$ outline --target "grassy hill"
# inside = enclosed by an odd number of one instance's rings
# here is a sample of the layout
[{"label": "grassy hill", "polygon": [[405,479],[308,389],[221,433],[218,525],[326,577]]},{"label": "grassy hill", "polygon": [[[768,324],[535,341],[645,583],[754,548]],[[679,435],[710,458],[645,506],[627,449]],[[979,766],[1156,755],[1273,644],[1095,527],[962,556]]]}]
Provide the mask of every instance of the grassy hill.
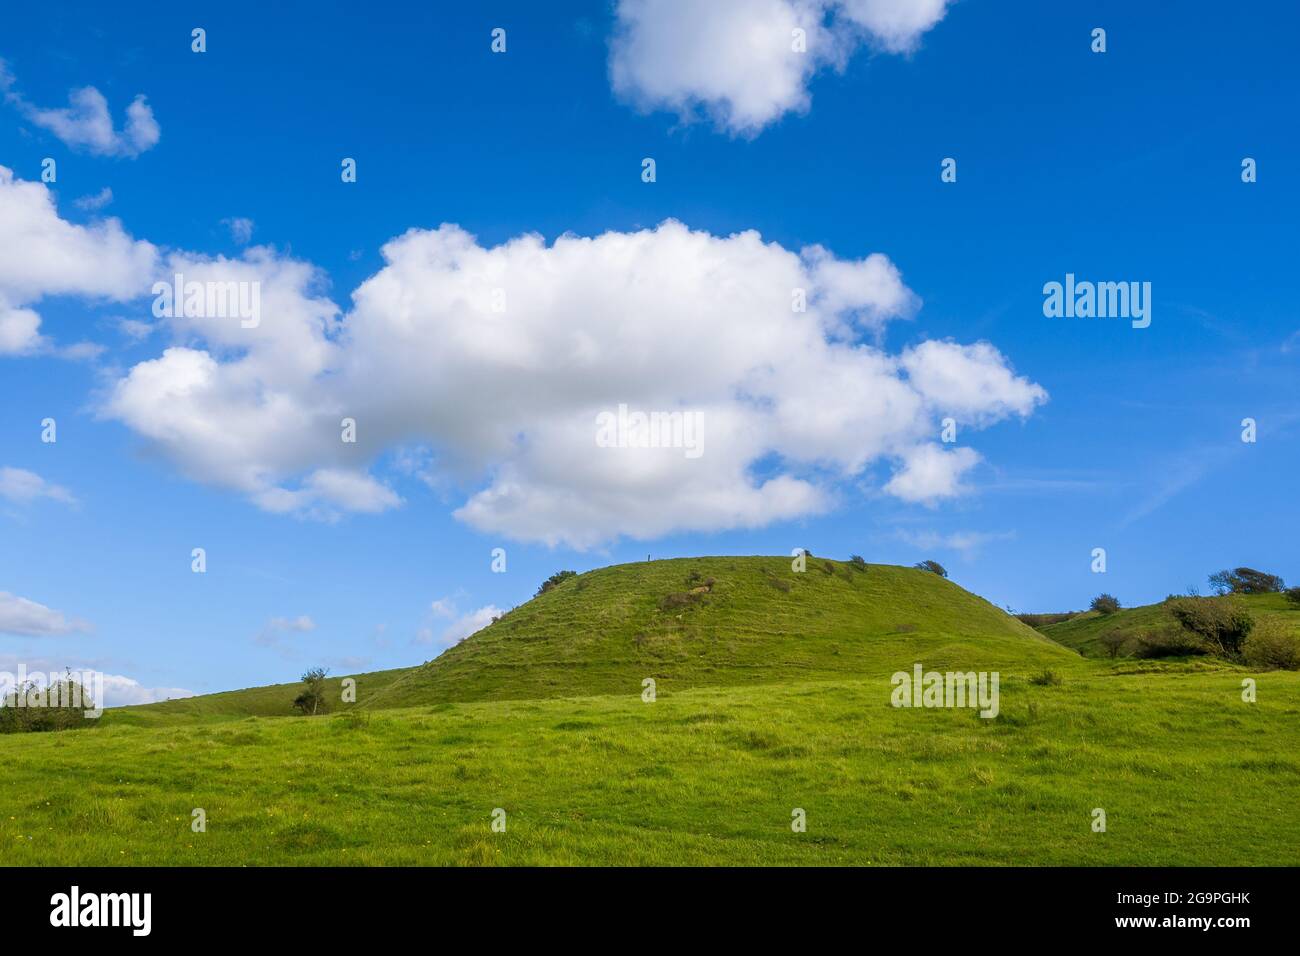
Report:
[{"label": "grassy hill", "polygon": [[[847,563],[811,558],[804,573],[793,572],[788,557],[703,557],[610,566],[570,578],[422,666],[357,675],[358,703],[367,709],[403,707],[441,702],[641,693],[643,678],[655,678],[660,693],[696,687],[889,674],[920,661],[927,666],[1032,671],[1077,665],[1077,657],[978,596],[932,573],[896,566],[868,565],[864,572]],[[111,722],[166,723],[195,719],[290,715],[300,684],[282,684],[110,711]],[[338,700],[339,677],[330,679],[328,698]],[[683,606],[666,607],[674,596],[690,595]],[[712,580],[705,593],[688,593]]]},{"label": "grassy hill", "polygon": [[[360,703],[321,717],[285,717],[299,685],[280,685],[114,711],[92,730],[0,737],[7,786],[0,789],[0,862],[19,865],[852,864],[1300,865],[1300,834],[1293,810],[1300,797],[1300,673],[1260,673],[1220,661],[1093,661],[1053,642],[963,589],[926,571],[813,560],[804,574],[791,573],[789,559],[723,557],[616,566],[573,577],[422,667],[359,676]],[[889,675],[920,661],[929,669],[997,670],[1001,676],[999,714],[988,720],[965,708],[893,708]],[[1070,622],[1069,638],[1155,613],[1143,608]],[[1294,614],[1267,598],[1251,604],[1263,613]],[[658,699],[642,700],[641,680],[657,679]],[[1246,675],[1258,681],[1257,701],[1241,696]],[[201,807],[208,831],[195,834],[190,821]],[[491,829],[496,809],[507,813],[506,833]],[[1108,815],[1105,833],[1092,829],[1097,807]],[[806,833],[790,827],[799,810],[807,815]]]},{"label": "grassy hill", "polygon": [[[1109,616],[1090,611],[1066,621],[1041,627],[1041,632],[1060,644],[1088,657],[1100,658],[1108,655],[1101,641],[1104,635],[1118,631],[1140,634],[1176,624],[1162,603],[1119,610]],[[1239,599],[1256,619],[1278,619],[1300,635],[1300,607],[1290,603],[1283,594],[1262,594],[1258,595],[1238,595]]]},{"label": "grassy hill", "polygon": [[[888,674],[920,662],[929,667],[963,666],[1027,671],[1074,666],[1079,659],[989,602],[928,571],[877,563],[857,571],[849,563],[812,558],[804,572],[791,571],[789,558],[735,557],[727,558],[680,558],[605,567],[568,579],[422,666],[356,675],[358,703],[370,710],[446,702],[641,693],[641,680],[653,677],[661,690]],[[109,722],[163,723],[201,719],[290,715],[300,684],[272,685],[109,711]],[[339,678],[330,678],[328,698],[338,700]],[[707,593],[689,594],[711,580]],[[686,604],[672,607],[673,595]]]},{"label": "grassy hill", "polygon": [[[873,564],[859,571],[847,563],[812,558],[803,573],[792,572],[790,558],[718,557],[667,560],[606,567],[567,580],[427,664],[394,681],[372,699],[376,707],[448,701],[543,698],[595,694],[640,694],[643,679],[653,677],[662,690],[888,674],[919,661],[929,665],[1021,670],[1069,666],[1077,659],[995,606],[931,572]],[[710,582],[706,593],[688,594]]]}]

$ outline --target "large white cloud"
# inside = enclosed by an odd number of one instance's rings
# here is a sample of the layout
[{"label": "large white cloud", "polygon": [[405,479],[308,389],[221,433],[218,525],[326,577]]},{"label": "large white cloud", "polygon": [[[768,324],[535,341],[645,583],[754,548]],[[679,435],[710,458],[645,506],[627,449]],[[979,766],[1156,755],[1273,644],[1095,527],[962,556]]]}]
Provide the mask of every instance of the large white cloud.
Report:
[{"label": "large white cloud", "polygon": [[49,296],[72,295],[122,302],[147,295],[158,264],[158,252],[152,244],[130,238],[116,219],[105,219],[83,227],[60,218],[52,194],[43,184],[16,179],[10,169],[0,166],[0,267],[0,356],[30,354],[47,348],[50,344],[40,332],[40,315],[28,307]]},{"label": "large white cloud", "polygon": [[[703,111],[720,127],[736,134],[753,135],[788,112],[805,112],[810,104],[809,79],[822,68],[840,68],[862,42],[889,53],[907,53],[916,47],[920,37],[944,16],[947,0],[646,0],[619,0],[616,10],[616,32],[611,42],[610,77],[615,92],[644,110],[667,109],[688,120]],[[801,45],[794,31],[803,30]]]},{"label": "large white cloud", "polygon": [[[880,254],[846,261],[817,246],[794,252],[747,232],[721,238],[669,220],[655,229],[546,241],[530,234],[487,248],[456,226],[411,231],[384,246],[385,267],[355,290],[352,310],[340,319],[310,267],[257,248],[238,260],[172,256],[168,265],[190,277],[261,282],[263,319],[252,330],[231,319],[169,319],[179,343],[130,370],[109,393],[103,410],[149,438],[193,478],[241,490],[264,509],[325,517],[397,507],[402,499],[373,468],[386,452],[415,446],[430,449],[438,468],[469,495],[455,514],[476,528],[511,538],[591,547],[621,535],[653,537],[676,531],[754,527],[831,508],[839,483],[886,459],[901,462],[904,470],[886,489],[905,499],[929,502],[962,491],[959,479],[978,459],[973,451],[938,453],[936,416],[950,414],[978,428],[1031,410],[1046,394],[1015,374],[993,346],[927,342],[897,357],[860,341],[890,319],[913,315],[918,303],[891,262]],[[631,410],[698,415],[700,449],[600,447],[596,421],[622,405]],[[356,444],[340,440],[343,419],[356,420]]]},{"label": "large white cloud", "polygon": [[[591,547],[616,538],[758,526],[826,511],[844,488],[885,462],[898,467],[885,492],[927,505],[964,491],[962,480],[980,459],[971,448],[942,450],[935,442],[940,417],[953,416],[969,431],[1032,412],[1047,394],[1013,370],[992,344],[923,341],[894,355],[877,345],[889,320],[913,317],[920,302],[885,255],[841,259],[819,245],[791,251],[750,231],[719,237],[669,220],[652,229],[546,240],[530,233],[489,248],[455,225],[406,232],[383,247],[385,266],[357,289],[345,315],[325,293],[326,279],[312,266],[259,246],[234,259],[158,250],[127,235],[115,220],[84,228],[60,220],[45,188],[0,172],[1,230],[9,230],[21,263],[0,262],[0,293],[19,303],[58,292],[128,300],[159,276],[256,292],[258,322],[172,310],[158,320],[172,340],[163,351],[110,381],[97,405],[102,415],[125,422],[194,480],[237,490],[267,511],[323,518],[387,511],[404,503],[393,484],[414,473],[443,493],[463,495],[456,516],[478,529],[510,538]],[[693,447],[607,447],[597,423],[619,412],[675,415],[692,426]]]}]

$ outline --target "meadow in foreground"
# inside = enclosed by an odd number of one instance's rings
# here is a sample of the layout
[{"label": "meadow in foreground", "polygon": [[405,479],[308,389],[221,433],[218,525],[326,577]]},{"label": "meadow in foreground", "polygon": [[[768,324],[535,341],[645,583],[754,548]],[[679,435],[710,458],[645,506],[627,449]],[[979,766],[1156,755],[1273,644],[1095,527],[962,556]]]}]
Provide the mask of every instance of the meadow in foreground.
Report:
[{"label": "meadow in foreground", "polygon": [[[871,864],[1300,865],[1300,674],[1261,674],[1258,703],[1241,702],[1239,669],[1205,670],[1168,665],[1141,673],[1099,672],[1045,687],[1005,674],[1000,717],[988,722],[968,710],[894,710],[886,679],[683,691],[644,704],[636,692],[618,697],[454,704],[313,718],[221,718],[164,728],[108,726],[91,731],[5,739],[7,782],[0,796],[0,852],[8,864]],[[206,810],[207,833],[191,833],[191,812]],[[807,812],[807,833],[791,832],[793,809]],[[506,833],[491,832],[493,809],[507,811]],[[1093,808],[1106,810],[1107,832],[1092,832]]]}]

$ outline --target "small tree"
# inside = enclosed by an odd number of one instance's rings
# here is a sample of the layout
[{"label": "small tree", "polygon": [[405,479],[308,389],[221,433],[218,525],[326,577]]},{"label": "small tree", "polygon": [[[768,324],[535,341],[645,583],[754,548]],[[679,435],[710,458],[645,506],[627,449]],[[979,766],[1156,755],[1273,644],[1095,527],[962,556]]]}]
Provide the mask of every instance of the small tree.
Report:
[{"label": "small tree", "polygon": [[535,595],[535,597],[543,594],[570,578],[577,577],[576,572],[569,570],[562,570],[552,575],[542,583]]},{"label": "small tree", "polygon": [[1095,597],[1090,604],[1090,609],[1104,615],[1112,614],[1120,610],[1121,606],[1117,598],[1107,593],[1102,593]]},{"label": "small tree", "polygon": [[859,555],[855,554],[850,556],[850,564],[855,570],[862,571],[867,571],[867,565],[864,559]]},{"label": "small tree", "polygon": [[315,715],[326,709],[324,684],[328,671],[323,668],[312,668],[302,675],[302,681],[305,687],[294,700],[294,707],[304,714]]},{"label": "small tree", "polygon": [[1288,600],[1293,604],[1300,606],[1300,587],[1290,587],[1285,593]]},{"label": "small tree", "polygon": [[1275,593],[1283,591],[1285,587],[1283,579],[1278,576],[1246,567],[1240,567],[1233,569],[1226,569],[1210,575],[1208,581],[1217,594],[1254,594]]},{"label": "small tree", "polygon": [[944,567],[936,561],[930,560],[925,560],[913,566],[917,569],[934,573],[947,579],[948,573]]},{"label": "small tree", "polygon": [[1132,639],[1132,635],[1125,631],[1115,630],[1104,634],[1098,639],[1110,658],[1116,658],[1120,652]]}]

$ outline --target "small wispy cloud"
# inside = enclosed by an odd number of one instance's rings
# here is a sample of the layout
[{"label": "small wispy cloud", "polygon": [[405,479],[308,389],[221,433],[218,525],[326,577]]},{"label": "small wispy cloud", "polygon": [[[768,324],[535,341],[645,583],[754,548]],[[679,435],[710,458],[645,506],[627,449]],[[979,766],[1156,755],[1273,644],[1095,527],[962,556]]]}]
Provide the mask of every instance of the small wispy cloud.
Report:
[{"label": "small wispy cloud", "polygon": [[222,224],[226,226],[233,240],[240,245],[244,245],[250,242],[255,228],[254,220],[243,217],[230,217],[222,220]]},{"label": "small wispy cloud", "polygon": [[900,539],[919,549],[953,551],[966,558],[971,557],[988,544],[1000,541],[1013,540],[1016,536],[1015,531],[999,532],[978,532],[964,531],[945,533],[930,531],[918,531],[900,530],[897,534]]},{"label": "small wispy cloud", "polygon": [[84,196],[74,200],[74,204],[79,210],[90,212],[98,211],[108,206],[114,199],[111,188],[105,187],[96,194]]},{"label": "small wispy cloud", "polygon": [[76,504],[77,500],[66,488],[48,481],[34,472],[23,469],[10,467],[0,467],[0,498],[15,504],[25,505],[39,499],[49,499],[68,504]]},{"label": "small wispy cloud", "polygon": [[293,635],[306,633],[316,630],[316,623],[309,615],[300,615],[293,618],[276,616],[269,619],[262,629],[254,638],[254,643],[264,647],[276,648],[286,657],[293,656],[293,648],[287,639]]},{"label": "small wispy cloud", "polygon": [[147,322],[134,319],[122,318],[117,321],[117,329],[124,335],[134,341],[142,341],[154,332],[154,326]]},{"label": "small wispy cloud", "polygon": [[88,622],[71,617],[47,606],[5,591],[0,591],[0,634],[40,637],[59,636],[90,630]]},{"label": "small wispy cloud", "polygon": [[134,158],[154,146],[160,141],[160,128],[143,94],[137,95],[126,109],[126,122],[122,129],[116,129],[105,97],[96,87],[88,86],[71,90],[68,107],[42,108],[32,103],[15,90],[16,80],[4,62],[0,59],[0,89],[6,102],[13,107],[30,123],[48,131],[70,148],[84,150],[94,155]]}]

